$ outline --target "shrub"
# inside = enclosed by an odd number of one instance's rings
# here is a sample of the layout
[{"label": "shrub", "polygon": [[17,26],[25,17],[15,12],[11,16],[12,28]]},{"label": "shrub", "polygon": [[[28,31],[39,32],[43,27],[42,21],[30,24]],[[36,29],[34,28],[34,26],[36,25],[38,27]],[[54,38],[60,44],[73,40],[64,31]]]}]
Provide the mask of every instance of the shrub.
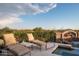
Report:
[{"label": "shrub", "polygon": [[54,31],[52,30],[44,30],[41,28],[35,28],[34,30],[34,34],[33,32],[35,38],[46,42],[50,41],[51,42],[55,42],[56,38],[55,37],[56,35]]}]

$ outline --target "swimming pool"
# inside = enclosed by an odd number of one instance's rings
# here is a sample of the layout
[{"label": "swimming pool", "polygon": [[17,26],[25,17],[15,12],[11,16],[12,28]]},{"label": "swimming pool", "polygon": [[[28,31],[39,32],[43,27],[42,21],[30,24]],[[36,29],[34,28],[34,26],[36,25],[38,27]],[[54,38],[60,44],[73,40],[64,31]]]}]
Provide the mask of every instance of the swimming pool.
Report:
[{"label": "swimming pool", "polygon": [[62,48],[58,48],[53,52],[52,53],[63,56],[79,56],[79,48],[76,49],[75,47],[74,50],[70,50]]}]

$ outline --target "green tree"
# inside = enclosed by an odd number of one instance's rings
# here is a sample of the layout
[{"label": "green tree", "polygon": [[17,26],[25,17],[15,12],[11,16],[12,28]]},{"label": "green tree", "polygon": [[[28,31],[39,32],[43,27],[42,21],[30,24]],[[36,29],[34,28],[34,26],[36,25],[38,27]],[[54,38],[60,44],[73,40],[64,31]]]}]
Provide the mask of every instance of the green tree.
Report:
[{"label": "green tree", "polygon": [[8,27],[5,27],[0,30],[4,33],[10,33],[14,31]]},{"label": "green tree", "polygon": [[34,31],[33,34],[35,38],[35,39],[42,40],[43,36],[43,29],[40,27],[36,27],[36,28],[32,30]]},{"label": "green tree", "polygon": [[32,30],[34,31],[40,31],[44,30],[40,27],[37,27]]},{"label": "green tree", "polygon": [[49,41],[50,41],[53,42],[51,41],[55,42],[56,40],[56,35],[54,31],[51,31],[49,32],[50,36]]},{"label": "green tree", "polygon": [[55,38],[55,34],[54,30],[45,30],[40,27],[39,28],[35,28],[34,31],[34,36],[38,39],[46,42],[50,41],[51,42],[57,40]]},{"label": "green tree", "polygon": [[15,31],[15,33],[14,33],[16,38],[18,39],[16,40],[20,42],[25,41],[29,41],[27,40],[27,36],[26,32],[20,31]]}]

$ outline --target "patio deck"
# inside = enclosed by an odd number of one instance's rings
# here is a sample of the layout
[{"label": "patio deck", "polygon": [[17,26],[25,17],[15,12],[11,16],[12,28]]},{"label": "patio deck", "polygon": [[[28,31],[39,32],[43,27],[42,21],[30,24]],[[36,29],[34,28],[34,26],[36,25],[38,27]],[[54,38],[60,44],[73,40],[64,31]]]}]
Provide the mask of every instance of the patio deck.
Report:
[{"label": "patio deck", "polygon": [[[34,46],[33,45],[33,50],[31,52],[31,56],[59,56],[55,54],[52,54],[53,50],[54,52],[55,50],[58,46],[58,44],[52,43],[47,43],[48,45],[47,44],[48,48],[46,51],[43,47],[41,51],[40,50],[38,47]],[[27,53],[25,56],[29,56]],[[51,48],[50,49],[50,47],[51,47]]]},{"label": "patio deck", "polygon": [[[60,55],[52,54],[53,50],[54,51],[58,48],[58,44],[56,43],[47,43],[47,45],[48,49],[46,50],[43,46],[41,52],[39,48],[39,47],[35,45],[33,45],[33,48],[31,52],[31,56],[58,56]],[[7,50],[3,50],[3,54],[0,54],[0,56],[5,56],[13,54],[9,52],[9,50],[7,55]],[[20,43],[29,47],[33,44],[31,43],[30,43],[26,42],[28,43],[24,42],[22,43]],[[25,54],[24,56],[29,56],[29,54]]]}]

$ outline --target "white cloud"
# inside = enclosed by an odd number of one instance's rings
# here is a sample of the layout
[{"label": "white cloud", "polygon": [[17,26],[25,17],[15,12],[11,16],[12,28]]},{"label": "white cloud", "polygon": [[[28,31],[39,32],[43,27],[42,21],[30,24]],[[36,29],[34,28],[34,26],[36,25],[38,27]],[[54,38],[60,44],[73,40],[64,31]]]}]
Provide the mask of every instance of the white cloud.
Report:
[{"label": "white cloud", "polygon": [[11,16],[3,18],[0,20],[0,25],[5,26],[6,25],[13,24],[18,22],[22,22],[23,21],[19,18],[15,17],[9,17]]},{"label": "white cloud", "polygon": [[27,4],[23,3],[11,3],[13,4],[9,3],[0,3],[0,25],[5,26],[6,25],[13,24],[24,21],[18,17],[22,16],[20,15],[34,15],[42,13],[45,13],[56,7],[56,4],[50,3],[43,3],[45,4],[41,3],[34,3],[36,4],[32,3],[25,3]]}]

